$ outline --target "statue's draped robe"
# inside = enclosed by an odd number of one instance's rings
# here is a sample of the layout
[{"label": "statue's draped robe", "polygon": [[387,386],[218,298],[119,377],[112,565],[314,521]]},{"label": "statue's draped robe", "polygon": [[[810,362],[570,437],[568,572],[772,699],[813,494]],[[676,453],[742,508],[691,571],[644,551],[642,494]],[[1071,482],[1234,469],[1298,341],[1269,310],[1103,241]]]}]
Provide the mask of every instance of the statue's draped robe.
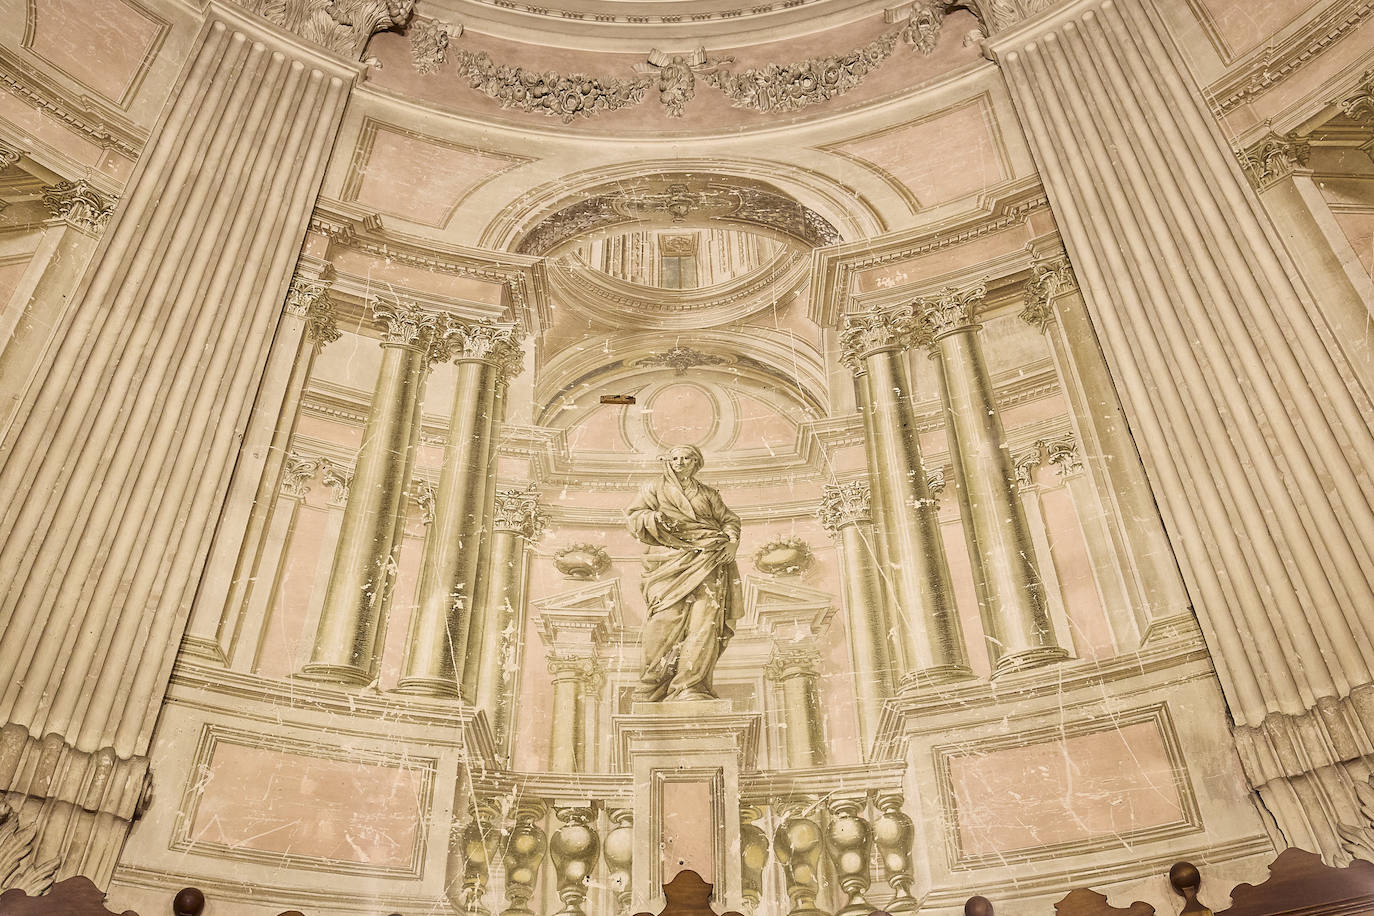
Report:
[{"label": "statue's draped robe", "polygon": [[684,486],[670,470],[657,482],[645,486],[627,512],[630,532],[649,546],[643,561],[642,591],[649,615],[643,630],[644,661],[638,698],[652,700],[714,696],[712,676],[716,661],[733,634],[733,622],[742,614],[743,600],[738,570],[730,544],[739,540],[740,518],[727,508],[715,489],[692,480]]}]

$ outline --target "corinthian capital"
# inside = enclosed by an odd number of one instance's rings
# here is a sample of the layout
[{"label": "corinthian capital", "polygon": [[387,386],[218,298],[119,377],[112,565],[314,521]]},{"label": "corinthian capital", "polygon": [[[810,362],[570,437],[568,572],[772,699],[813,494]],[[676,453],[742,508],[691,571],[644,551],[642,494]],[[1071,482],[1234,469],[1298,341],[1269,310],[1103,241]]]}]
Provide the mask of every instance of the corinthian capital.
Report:
[{"label": "corinthian capital", "polygon": [[415,0],[236,0],[240,5],[278,25],[351,60],[360,60],[370,37],[377,32],[401,28],[409,21]]},{"label": "corinthian capital", "polygon": [[862,360],[868,355],[885,350],[905,348],[911,344],[914,335],[919,331],[917,313],[908,304],[845,315],[840,335],[841,363],[857,373],[862,371]]},{"label": "corinthian capital", "polygon": [[769,660],[764,669],[765,676],[774,681],[779,681],[794,677],[819,677],[821,658],[818,646],[813,639],[804,639],[793,642],[774,642]]},{"label": "corinthian capital", "polygon": [[1024,287],[1024,307],[1018,315],[1025,321],[1043,331],[1053,318],[1052,299],[1062,293],[1077,288],[1076,279],[1067,258],[1059,257],[1032,265],[1032,275]]},{"label": "corinthian capital", "polygon": [[964,289],[945,287],[935,296],[918,298],[913,304],[929,334],[934,339],[956,332],[976,327],[975,313],[978,306],[986,296],[987,288],[985,281]]},{"label": "corinthian capital", "polygon": [[17,164],[23,156],[22,151],[16,148],[10,146],[2,141],[0,141],[0,170],[6,169]]},{"label": "corinthian capital", "polygon": [[538,504],[538,491],[535,483],[523,488],[501,488],[496,491],[493,514],[493,528],[501,530],[510,530],[530,540],[536,539],[542,532],[547,523],[547,518]]},{"label": "corinthian capital", "polygon": [[1353,120],[1374,123],[1374,68],[1364,72],[1355,90],[1337,101],[1338,107],[1345,116]]},{"label": "corinthian capital", "polygon": [[437,324],[436,316],[420,308],[416,303],[403,300],[389,302],[375,298],[371,304],[374,320],[382,335],[383,346],[401,346],[427,349],[434,337]]},{"label": "corinthian capital", "polygon": [[514,324],[487,321],[467,322],[449,318],[438,334],[446,349],[442,358],[458,361],[479,360],[489,362],[497,367],[504,381],[519,373],[522,367],[521,334]]},{"label": "corinthian capital", "polygon": [[869,483],[863,480],[857,480],[844,483],[824,485],[822,492],[822,501],[817,513],[823,528],[832,534],[847,525],[871,520],[871,493]]},{"label": "corinthian capital", "polygon": [[1236,155],[1248,179],[1257,190],[1262,190],[1292,174],[1294,170],[1305,166],[1310,156],[1310,145],[1292,133],[1281,135],[1271,131],[1246,149],[1236,151]]},{"label": "corinthian capital", "polygon": [[286,312],[304,319],[306,336],[317,343],[320,348],[340,338],[341,334],[337,327],[333,303],[328,296],[328,283],[297,274],[292,280],[286,299]]},{"label": "corinthian capital", "polygon": [[64,181],[42,188],[43,201],[54,218],[60,219],[79,229],[96,235],[105,227],[115,207],[116,199],[102,194],[82,179],[76,182]]}]

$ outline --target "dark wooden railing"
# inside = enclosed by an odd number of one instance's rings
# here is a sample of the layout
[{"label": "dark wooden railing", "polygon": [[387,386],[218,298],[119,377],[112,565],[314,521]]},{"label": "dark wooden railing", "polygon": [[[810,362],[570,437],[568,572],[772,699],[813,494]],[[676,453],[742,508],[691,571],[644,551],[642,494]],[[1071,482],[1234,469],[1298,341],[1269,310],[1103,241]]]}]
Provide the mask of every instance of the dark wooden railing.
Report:
[{"label": "dark wooden railing", "polygon": [[[1178,862],[1168,871],[1169,882],[1183,902],[1180,916],[1356,916],[1374,913],[1374,864],[1359,859],[1344,868],[1328,867],[1314,854],[1290,848],[1281,853],[1270,866],[1268,879],[1258,885],[1240,884],[1230,890],[1231,906],[1215,912],[1201,899],[1212,892],[1203,890],[1203,873],[1190,862]],[[33,897],[18,888],[0,893],[0,916],[121,916],[104,907],[104,894],[85,877],[74,877],[55,884],[47,893]],[[718,916],[709,904],[711,888],[695,871],[683,871],[664,887],[667,906],[656,916]],[[1155,908],[1138,900],[1125,907],[1113,906],[1104,895],[1088,888],[1077,888],[1054,905],[1055,916],[1154,916]],[[232,903],[217,907],[197,888],[189,887],[178,892],[169,903],[172,916],[233,916]],[[970,897],[964,907],[965,916],[995,916],[995,902],[978,895]],[[300,911],[288,910],[279,916],[305,916]],[[1028,916],[1020,906],[1016,916]],[[123,916],[140,916],[128,910]],[[872,916],[889,916],[880,910]],[[1215,900],[1225,896],[1218,890]]]}]

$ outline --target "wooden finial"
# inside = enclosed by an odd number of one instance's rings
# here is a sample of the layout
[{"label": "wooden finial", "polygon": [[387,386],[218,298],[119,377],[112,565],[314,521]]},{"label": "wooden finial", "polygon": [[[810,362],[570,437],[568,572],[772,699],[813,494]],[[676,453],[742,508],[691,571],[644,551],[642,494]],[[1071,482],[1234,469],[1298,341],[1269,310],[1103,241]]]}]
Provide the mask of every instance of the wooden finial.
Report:
[{"label": "wooden finial", "polygon": [[199,889],[192,887],[187,887],[178,892],[175,896],[172,903],[172,909],[174,916],[200,916],[206,903],[204,895]]},{"label": "wooden finial", "polygon": [[985,897],[976,895],[969,898],[964,905],[964,912],[965,916],[994,916],[994,908],[992,902]]},{"label": "wooden finial", "polygon": [[1169,881],[1174,890],[1184,898],[1185,902],[1181,914],[1197,914],[1197,916],[1211,916],[1211,910],[1197,898],[1202,875],[1195,865],[1186,861],[1180,861],[1172,866],[1169,871]]}]

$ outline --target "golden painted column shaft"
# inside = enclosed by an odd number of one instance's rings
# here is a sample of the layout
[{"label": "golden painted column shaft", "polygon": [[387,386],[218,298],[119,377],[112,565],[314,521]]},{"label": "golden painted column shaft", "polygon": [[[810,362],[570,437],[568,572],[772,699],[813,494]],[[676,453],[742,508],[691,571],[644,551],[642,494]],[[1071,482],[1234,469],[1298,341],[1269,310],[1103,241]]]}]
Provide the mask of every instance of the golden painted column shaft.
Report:
[{"label": "golden painted column shaft", "polygon": [[374,678],[379,624],[395,573],[394,532],[408,492],[414,422],[435,337],[436,317],[412,303],[388,303],[376,300],[371,307],[380,330],[383,354],[380,373],[352,478],[311,659],[301,672],[301,677],[366,684]]},{"label": "golden painted column shaft", "polygon": [[537,488],[532,484],[527,487],[498,489],[495,496],[487,571],[478,580],[485,586],[479,593],[468,642],[468,663],[464,670],[472,674],[471,687],[465,685],[464,693],[470,693],[477,708],[486,711],[499,747],[504,746],[509,724],[511,695],[517,662],[516,650],[520,643],[518,630],[523,626],[524,591],[527,567],[527,544],[540,535],[546,519],[539,507]]},{"label": "golden painted column shaft", "polygon": [[503,324],[450,322],[447,339],[456,350],[457,382],[435,507],[435,519],[423,554],[416,614],[412,620],[399,690],[426,694],[457,696],[463,683],[468,636],[478,582],[480,546],[485,535],[488,514],[486,493],[494,477],[492,444],[498,417],[499,392],[519,353],[515,327]]},{"label": "golden painted column shaft", "polygon": [[1033,545],[1016,489],[1016,478],[977,333],[981,327],[974,319],[974,310],[986,293],[985,285],[963,290],[946,288],[937,296],[917,300],[914,304],[938,358],[940,385],[961,516],[972,562],[986,640],[994,676],[1062,659],[1068,654],[1057,645],[1046,605],[1044,587],[1035,563]]},{"label": "golden painted column shaft", "polygon": [[860,480],[841,484],[824,485],[819,516],[822,526],[838,541],[844,602],[862,751],[866,755],[871,751],[884,701],[893,694],[893,667],[890,660],[898,647],[893,645],[883,606],[875,533],[870,514],[871,493],[868,482]]},{"label": "golden painted column shaft", "polygon": [[584,698],[601,674],[600,664],[595,657],[577,654],[551,653],[548,657],[548,669],[553,678],[553,708],[551,720],[550,757],[550,771],[562,773],[582,772],[586,765]]},{"label": "golden painted column shaft", "polygon": [[956,611],[940,526],[926,487],[912,402],[914,391],[904,355],[914,329],[912,311],[901,307],[846,316],[841,338],[844,362],[864,381],[864,431],[869,440],[870,471],[888,562],[881,576],[891,626],[897,628],[903,637],[903,665],[898,686],[904,692],[970,675]]},{"label": "golden painted column shaft", "polygon": [[826,755],[821,725],[817,686],[819,675],[820,653],[812,639],[795,642],[775,641],[771,657],[765,669],[765,676],[779,684],[783,697],[783,729],[788,768],[810,768],[824,765]]}]

